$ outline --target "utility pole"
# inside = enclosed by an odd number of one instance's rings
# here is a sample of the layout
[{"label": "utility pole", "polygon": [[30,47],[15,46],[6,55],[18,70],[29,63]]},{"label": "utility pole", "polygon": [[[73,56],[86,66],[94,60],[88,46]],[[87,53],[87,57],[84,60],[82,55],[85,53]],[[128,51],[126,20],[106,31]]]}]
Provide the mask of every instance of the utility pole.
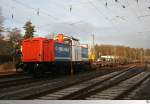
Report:
[{"label": "utility pole", "polygon": [[144,59],[145,69],[147,69],[147,57],[146,50],[144,50]]},{"label": "utility pole", "polygon": [[94,38],[94,34],[92,35],[93,47],[94,47],[95,42]]},{"label": "utility pole", "polygon": [[91,54],[92,58],[93,62],[95,59],[95,53],[94,44],[95,46],[94,34],[92,34],[92,56]]},{"label": "utility pole", "polygon": [[[113,47],[113,51],[114,51],[114,59],[115,59],[114,66],[115,66],[115,64],[118,65],[118,57],[117,57],[117,53],[116,53],[117,47],[116,46]],[[117,63],[117,64],[116,63]]]},{"label": "utility pole", "polygon": [[72,58],[73,60],[72,55],[72,46],[73,48],[72,41],[72,36],[70,42],[71,48],[70,49],[71,61],[71,67],[70,74],[73,75],[74,73],[73,65],[72,60],[73,62]]}]

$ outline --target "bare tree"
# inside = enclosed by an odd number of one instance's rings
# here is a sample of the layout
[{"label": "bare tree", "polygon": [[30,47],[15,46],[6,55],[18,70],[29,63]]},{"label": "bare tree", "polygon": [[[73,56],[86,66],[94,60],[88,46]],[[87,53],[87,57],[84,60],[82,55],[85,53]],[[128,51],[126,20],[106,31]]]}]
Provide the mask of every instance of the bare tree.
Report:
[{"label": "bare tree", "polygon": [[2,34],[4,28],[3,25],[4,17],[2,15],[2,9],[0,7],[0,39],[3,39],[4,38]]},{"label": "bare tree", "polygon": [[102,55],[113,55],[119,57],[120,59],[125,58],[123,59],[134,60],[139,60],[143,61],[145,56],[148,57],[150,57],[150,49],[145,50],[142,48],[132,48],[124,46],[120,46],[106,45],[95,45],[95,52],[97,57],[95,58],[99,58],[99,52],[101,56]]},{"label": "bare tree", "polygon": [[21,30],[20,30],[17,28],[13,28],[13,29],[8,31],[9,35],[8,34],[9,40],[14,46],[20,43],[21,39],[22,39]]},{"label": "bare tree", "polygon": [[21,34],[21,30],[20,30],[17,28],[13,28],[12,30],[8,30],[9,36],[8,34],[9,41],[12,45],[12,50],[13,62],[15,62],[17,55],[18,51],[20,50],[21,42],[22,38],[23,38]]}]

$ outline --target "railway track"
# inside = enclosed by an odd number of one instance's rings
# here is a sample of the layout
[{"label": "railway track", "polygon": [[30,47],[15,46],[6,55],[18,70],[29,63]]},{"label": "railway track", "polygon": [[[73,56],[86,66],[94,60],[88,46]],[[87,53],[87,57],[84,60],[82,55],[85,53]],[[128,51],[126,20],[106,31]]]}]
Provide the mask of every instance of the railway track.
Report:
[{"label": "railway track", "polygon": [[[148,89],[146,89],[147,87],[145,86],[148,86],[150,81],[150,77],[148,78],[147,79],[143,81],[143,83],[135,87],[138,87],[132,90],[134,91],[127,93],[129,94],[125,94],[127,95],[123,97],[120,99],[127,100],[142,100],[149,99],[149,94],[147,94],[143,93],[145,94],[141,93],[143,94],[140,93],[144,91],[145,92],[147,92]],[[145,87],[146,87],[146,88],[145,89]],[[144,96],[143,97],[143,95],[144,95]]]},{"label": "railway track", "polygon": [[140,85],[143,81],[149,77],[149,73],[141,72],[141,73],[135,76],[120,83],[114,86],[104,90],[100,91],[97,93],[93,95],[86,98],[84,98],[88,100],[92,99],[96,100],[97,99],[125,99],[124,96],[125,98],[128,94],[129,93],[134,89],[138,87],[138,85]]},{"label": "railway track", "polygon": [[[30,80],[28,81],[33,83],[28,83],[28,82],[23,84],[23,80],[20,85],[19,83],[17,86],[15,86],[8,87],[1,89],[0,90],[0,99],[26,99],[37,98],[35,97],[40,96],[46,93],[47,92],[49,93],[55,91],[71,86],[77,84],[91,79],[96,77],[101,76],[105,74],[107,74],[114,71],[110,70],[108,71],[104,70],[102,71],[92,72],[80,75],[78,75],[70,77],[71,76],[57,78],[55,79],[41,79],[41,81],[37,80],[39,81],[34,82],[30,81]],[[121,70],[123,71],[127,70],[126,68],[125,70]],[[25,83],[25,80],[24,81]]]},{"label": "railway track", "polygon": [[[2,89],[2,91],[8,90],[6,91],[12,91],[8,89],[11,88],[9,89],[16,88],[18,88],[16,86],[28,84],[33,83],[44,80],[45,79],[37,79],[35,80],[34,78],[26,77],[25,78],[21,78],[17,80],[17,79],[12,81],[8,81],[1,83],[0,84],[0,93]],[[50,78],[49,77],[49,79],[50,79]]]},{"label": "railway track", "polygon": [[[94,99],[93,97],[95,95],[96,97],[98,91],[99,92],[107,90],[105,89],[112,88],[114,85],[115,87],[121,83],[126,83],[123,85],[130,85],[130,87],[122,93],[116,93],[116,97],[114,98],[108,98],[111,99],[120,99],[123,95],[135,87],[132,86],[135,86],[142,82],[144,80],[148,77],[149,77],[149,74],[144,74],[146,73],[142,72],[143,70],[135,68],[132,69],[124,71],[114,72],[113,73],[98,77],[95,78],[79,84],[66,88],[62,89],[52,93],[48,94],[47,95],[36,98],[37,99],[47,100],[52,99],[52,100],[61,99]],[[142,78],[142,80],[135,81],[138,79],[138,78]],[[137,82],[132,84],[131,84],[130,82],[134,81]],[[119,92],[115,90],[117,89],[113,89],[112,91],[117,92]],[[114,95],[113,93],[112,95]],[[91,96],[92,94],[93,96]],[[99,97],[98,99],[100,99]],[[125,81],[127,82],[124,82]]]},{"label": "railway track", "polygon": [[30,77],[25,74],[13,74],[11,75],[0,76],[0,83],[8,82],[18,80],[28,78],[32,78]]},{"label": "railway track", "polygon": [[17,76],[16,75],[12,76],[11,77],[9,76],[4,78],[0,78],[0,89],[13,86],[17,85],[19,82],[21,84],[31,82],[29,81],[33,81],[33,78],[28,76],[23,75]]},{"label": "railway track", "polygon": [[16,72],[9,74],[8,72],[8,75],[5,71],[5,74],[4,74],[0,72],[0,79],[3,78],[16,77],[18,77],[24,75],[24,73],[16,73]]}]

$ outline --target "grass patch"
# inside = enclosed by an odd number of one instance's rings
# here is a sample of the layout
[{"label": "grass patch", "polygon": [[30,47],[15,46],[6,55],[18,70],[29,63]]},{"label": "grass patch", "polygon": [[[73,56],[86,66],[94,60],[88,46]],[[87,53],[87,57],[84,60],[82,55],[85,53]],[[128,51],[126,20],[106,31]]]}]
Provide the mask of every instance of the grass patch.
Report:
[{"label": "grass patch", "polygon": [[15,71],[15,63],[9,62],[1,64],[0,65],[0,72],[4,72]]}]

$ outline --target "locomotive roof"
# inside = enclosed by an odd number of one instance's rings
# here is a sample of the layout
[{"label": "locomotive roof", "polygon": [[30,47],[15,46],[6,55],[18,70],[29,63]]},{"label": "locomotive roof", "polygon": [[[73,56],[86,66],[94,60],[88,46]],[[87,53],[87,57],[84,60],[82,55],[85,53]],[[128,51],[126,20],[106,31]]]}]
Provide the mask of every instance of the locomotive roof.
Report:
[{"label": "locomotive roof", "polygon": [[33,40],[52,40],[54,39],[50,39],[41,37],[32,37],[34,38],[29,38],[24,40],[24,41]]}]

